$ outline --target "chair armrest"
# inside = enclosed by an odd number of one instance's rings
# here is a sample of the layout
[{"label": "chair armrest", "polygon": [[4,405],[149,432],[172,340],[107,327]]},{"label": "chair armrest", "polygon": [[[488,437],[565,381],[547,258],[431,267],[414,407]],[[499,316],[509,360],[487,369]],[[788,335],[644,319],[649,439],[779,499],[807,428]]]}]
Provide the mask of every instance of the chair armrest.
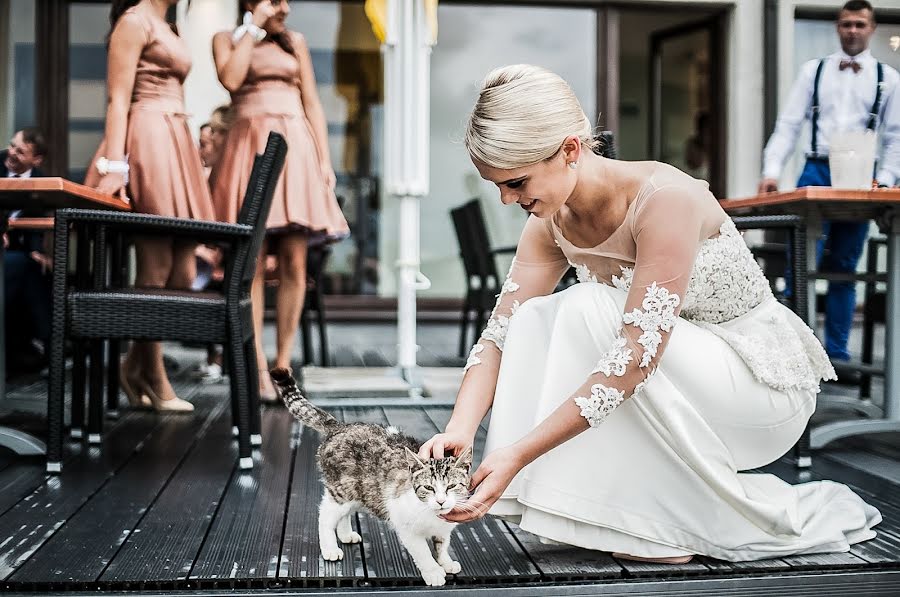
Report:
[{"label": "chair armrest", "polygon": [[500,247],[490,250],[491,254],[510,254],[510,253],[514,254],[518,248],[515,246],[508,246],[506,247]]},{"label": "chair armrest", "polygon": [[804,220],[801,216],[793,215],[767,215],[765,216],[736,216],[732,217],[733,222],[738,230],[759,229],[798,228],[804,227]]},{"label": "chair armrest", "polygon": [[252,237],[253,228],[247,225],[168,217],[145,214],[99,210],[64,209],[56,211],[57,226],[63,223],[79,223],[94,224],[145,235],[174,236],[188,236],[199,242],[232,241]]}]

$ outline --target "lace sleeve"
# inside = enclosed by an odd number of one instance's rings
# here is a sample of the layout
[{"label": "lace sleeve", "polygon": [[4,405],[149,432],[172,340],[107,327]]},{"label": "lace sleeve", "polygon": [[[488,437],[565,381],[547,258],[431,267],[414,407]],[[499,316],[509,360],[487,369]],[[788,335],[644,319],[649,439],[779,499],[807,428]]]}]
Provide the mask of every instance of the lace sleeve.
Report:
[{"label": "lace sleeve", "polygon": [[621,327],[613,344],[601,358],[587,380],[572,397],[591,427],[597,426],[626,398],[638,394],[656,369],[676,322],[701,240],[702,219],[696,207],[696,199],[690,189],[679,187],[662,187],[649,196],[635,216],[633,231],[637,249],[635,268],[614,285],[628,291]]},{"label": "lace sleeve", "polygon": [[519,242],[516,254],[486,326],[477,342],[472,348],[465,366],[467,373],[473,366],[485,363],[495,378],[499,367],[500,358],[510,319],[520,305],[530,298],[551,293],[569,266],[568,262],[560,249],[555,243],[546,225],[533,215],[527,221]]}]

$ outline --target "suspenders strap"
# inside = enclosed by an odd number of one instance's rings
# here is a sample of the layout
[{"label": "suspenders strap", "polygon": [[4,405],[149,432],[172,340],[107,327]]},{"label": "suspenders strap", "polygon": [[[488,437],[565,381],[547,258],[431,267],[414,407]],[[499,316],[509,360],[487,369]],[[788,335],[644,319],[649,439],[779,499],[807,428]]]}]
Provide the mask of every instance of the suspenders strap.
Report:
[{"label": "suspenders strap", "polygon": [[876,130],[877,118],[881,106],[883,86],[883,64],[880,62],[877,63],[877,84],[875,100],[871,109],[867,126],[867,129],[872,131]]},{"label": "suspenders strap", "polygon": [[[825,59],[821,59],[818,64],[815,75],[811,111],[811,123],[812,127],[811,138],[811,147],[810,156],[818,156],[817,148],[818,126],[818,120],[820,111],[819,92],[820,81],[825,63]],[[877,79],[876,94],[874,102],[869,114],[869,118],[867,124],[867,129],[874,131],[877,127],[877,118],[881,108],[883,91],[884,71],[883,63],[877,62]]]},{"label": "suspenders strap", "polygon": [[820,109],[819,92],[820,80],[825,62],[825,58],[819,61],[815,75],[812,99],[811,116],[811,124],[812,128],[811,137],[811,150],[810,155],[814,156],[818,156],[817,149],[818,121]]}]

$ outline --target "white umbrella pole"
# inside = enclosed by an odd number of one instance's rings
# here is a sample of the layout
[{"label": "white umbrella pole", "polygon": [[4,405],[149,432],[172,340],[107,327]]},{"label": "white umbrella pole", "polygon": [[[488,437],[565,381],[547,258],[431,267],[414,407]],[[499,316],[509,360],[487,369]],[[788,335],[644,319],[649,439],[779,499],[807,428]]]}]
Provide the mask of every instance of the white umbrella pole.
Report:
[{"label": "white umbrella pole", "polygon": [[398,198],[399,208],[398,309],[398,367],[402,376],[410,385],[410,395],[421,396],[422,384],[416,361],[416,291],[430,288],[430,281],[420,272],[419,201],[428,192],[429,94],[429,74],[430,44],[429,44],[422,0],[388,0],[388,31],[385,49],[385,152],[387,191]]}]

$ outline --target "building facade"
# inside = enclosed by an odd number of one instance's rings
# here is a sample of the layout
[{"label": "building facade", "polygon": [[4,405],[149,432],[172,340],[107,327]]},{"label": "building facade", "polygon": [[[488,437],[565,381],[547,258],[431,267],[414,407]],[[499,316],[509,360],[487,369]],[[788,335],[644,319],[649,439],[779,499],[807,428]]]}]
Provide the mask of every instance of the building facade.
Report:
[{"label": "building facade", "polygon": [[[438,44],[433,48],[431,76],[431,190],[421,207],[421,270],[433,283],[425,297],[461,297],[465,284],[449,210],[473,198],[480,199],[494,246],[515,244],[524,221],[524,213],[500,206],[497,190],[479,179],[462,146],[462,129],[481,78],[493,67],[516,62],[534,63],[553,69],[569,81],[598,130],[613,130],[620,159],[666,161],[708,181],[719,198],[753,195],[759,178],[762,148],[800,64],[838,49],[833,19],[843,0],[680,0],[440,1]],[[395,204],[381,193],[383,84],[381,52],[365,16],[361,0],[299,0],[292,2],[288,26],[306,35],[312,53],[319,91],[328,118],[330,146],[345,211],[354,235],[336,247],[329,268],[327,288],[332,293],[395,295],[398,224]],[[0,0],[0,103],[0,134],[8,135],[21,126],[39,125],[48,132],[53,150],[52,172],[79,181],[103,133],[108,3],[73,0]],[[173,15],[194,56],[194,68],[186,84],[186,101],[195,129],[229,96],[216,80],[209,43],[214,32],[235,26],[237,0],[182,0]],[[891,49],[891,38],[900,35],[900,0],[883,0],[875,3],[880,23],[871,48],[876,57],[900,70],[900,56]],[[802,156],[800,149],[785,171],[786,187],[796,179]]]}]

